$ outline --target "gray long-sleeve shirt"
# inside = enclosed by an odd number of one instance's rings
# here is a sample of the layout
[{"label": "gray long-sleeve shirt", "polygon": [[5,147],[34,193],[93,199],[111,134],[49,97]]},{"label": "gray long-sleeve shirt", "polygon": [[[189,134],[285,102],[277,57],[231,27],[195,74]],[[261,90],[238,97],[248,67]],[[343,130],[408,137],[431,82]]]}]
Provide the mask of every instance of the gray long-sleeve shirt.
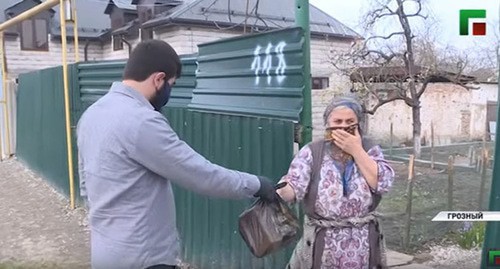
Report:
[{"label": "gray long-sleeve shirt", "polygon": [[115,82],[108,93],[87,109],[79,121],[77,128],[77,138],[81,195],[87,197],[91,232],[91,262],[93,268],[114,269],[138,269],[157,264],[177,265],[180,257],[180,243],[176,227],[175,208],[171,182],[190,190],[210,196],[239,199],[252,197],[259,190],[260,184],[256,176],[224,168],[208,161],[179,139],[164,116],[154,110],[150,103],[139,92],[119,82]]}]

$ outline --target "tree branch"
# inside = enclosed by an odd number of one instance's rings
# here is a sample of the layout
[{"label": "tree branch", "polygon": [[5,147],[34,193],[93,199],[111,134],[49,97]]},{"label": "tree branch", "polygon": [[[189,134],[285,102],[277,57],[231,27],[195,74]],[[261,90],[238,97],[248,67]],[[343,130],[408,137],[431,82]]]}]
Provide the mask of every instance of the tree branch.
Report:
[{"label": "tree branch", "polygon": [[379,97],[378,100],[379,100],[377,104],[373,107],[371,109],[367,109],[365,105],[362,105],[363,109],[363,112],[371,115],[375,115],[374,114],[378,108],[386,104],[397,100],[401,100],[402,98],[399,96],[394,96],[394,97],[383,100],[382,101]]},{"label": "tree branch", "polygon": [[423,18],[426,19],[427,19],[427,16],[422,15],[420,14],[422,10],[422,5],[421,1],[412,1],[415,2],[418,4],[418,10],[413,14],[407,14],[404,16],[409,17],[414,17],[418,16]]},{"label": "tree branch", "polygon": [[417,94],[417,99],[421,99],[420,98],[426,89],[430,81],[430,77],[427,77],[424,81],[420,89]]},{"label": "tree branch", "polygon": [[406,15],[406,17],[420,17],[424,19],[428,19],[428,16],[427,15],[417,14],[409,14],[411,15]]},{"label": "tree branch", "polygon": [[402,82],[400,82],[394,84],[397,89],[398,87],[398,93],[401,98],[401,100],[404,100],[407,105],[411,107],[413,106],[413,104],[414,100],[412,98],[408,97],[406,93],[407,93],[408,89],[400,84],[402,84]]},{"label": "tree branch", "polygon": [[[391,9],[386,5],[385,5],[382,7],[374,10],[368,14],[369,18],[368,22],[366,24],[367,27],[373,26],[376,22],[378,20],[382,18],[387,16],[391,16],[398,15],[396,11],[394,11]],[[384,11],[388,11],[387,13],[383,13]]]},{"label": "tree branch", "polygon": [[387,12],[389,13],[384,13],[375,15],[372,20],[374,20],[374,21],[384,17],[389,16],[397,15],[397,13],[395,12]]},{"label": "tree branch", "polygon": [[381,51],[377,50],[368,50],[361,56],[364,57],[365,57],[372,53],[375,54],[376,54],[386,60],[386,63],[388,63],[393,59],[399,56],[403,56],[403,55],[399,53],[395,53],[387,54]]},{"label": "tree branch", "polygon": [[365,42],[367,42],[374,39],[379,38],[387,40],[396,35],[404,35],[404,32],[394,32],[387,36],[373,36],[368,38]]}]

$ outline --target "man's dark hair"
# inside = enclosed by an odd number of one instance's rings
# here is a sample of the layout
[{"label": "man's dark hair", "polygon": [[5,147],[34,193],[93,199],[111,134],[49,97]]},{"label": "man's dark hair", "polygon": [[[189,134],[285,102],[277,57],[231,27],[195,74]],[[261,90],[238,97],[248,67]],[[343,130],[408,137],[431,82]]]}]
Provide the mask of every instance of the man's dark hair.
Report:
[{"label": "man's dark hair", "polygon": [[182,67],[179,57],[175,51],[167,42],[159,40],[148,40],[139,43],[130,55],[125,67],[123,75],[123,79],[128,79],[138,81],[140,82],[146,80],[151,75],[156,72],[164,72],[167,80],[173,77],[180,77]]}]

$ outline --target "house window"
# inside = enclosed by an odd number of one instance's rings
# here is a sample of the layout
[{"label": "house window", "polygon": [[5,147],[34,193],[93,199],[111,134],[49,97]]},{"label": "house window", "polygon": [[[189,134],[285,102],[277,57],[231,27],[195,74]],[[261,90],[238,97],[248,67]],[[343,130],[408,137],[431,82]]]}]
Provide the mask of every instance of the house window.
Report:
[{"label": "house window", "polygon": [[123,42],[121,36],[116,35],[114,36],[113,37],[113,50],[115,51],[119,50],[123,50]]},{"label": "house window", "polygon": [[325,89],[329,87],[329,78],[327,77],[313,77],[312,80],[312,89],[314,90],[321,89]]},{"label": "house window", "polygon": [[21,26],[21,50],[27,50],[48,51],[48,25],[46,19],[31,19],[29,20],[22,21]]},{"label": "house window", "polygon": [[146,40],[153,39],[153,30],[150,28],[146,29],[141,29],[141,40]]}]

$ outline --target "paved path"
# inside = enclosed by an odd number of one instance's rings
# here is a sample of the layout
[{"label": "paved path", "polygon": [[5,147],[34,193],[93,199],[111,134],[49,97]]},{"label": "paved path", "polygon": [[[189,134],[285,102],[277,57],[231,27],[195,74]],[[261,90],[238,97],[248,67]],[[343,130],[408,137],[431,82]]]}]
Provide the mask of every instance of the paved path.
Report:
[{"label": "paved path", "polygon": [[399,269],[429,269],[432,267],[426,266],[421,264],[413,263],[413,256],[408,255],[389,250],[387,252],[388,265],[390,268]]}]

